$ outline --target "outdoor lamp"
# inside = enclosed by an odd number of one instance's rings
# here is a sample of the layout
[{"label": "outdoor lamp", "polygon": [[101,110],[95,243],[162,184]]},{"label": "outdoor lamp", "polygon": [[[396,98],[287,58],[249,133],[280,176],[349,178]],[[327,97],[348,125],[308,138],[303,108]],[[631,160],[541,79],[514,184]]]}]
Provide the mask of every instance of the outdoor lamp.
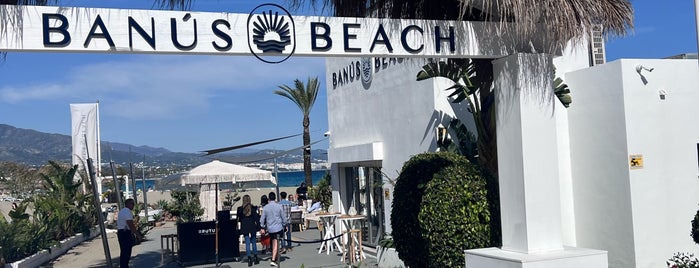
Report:
[{"label": "outdoor lamp", "polygon": [[441,124],[439,124],[436,129],[436,134],[435,136],[438,147],[443,148],[447,146],[449,141],[448,138],[448,133],[446,128]]}]

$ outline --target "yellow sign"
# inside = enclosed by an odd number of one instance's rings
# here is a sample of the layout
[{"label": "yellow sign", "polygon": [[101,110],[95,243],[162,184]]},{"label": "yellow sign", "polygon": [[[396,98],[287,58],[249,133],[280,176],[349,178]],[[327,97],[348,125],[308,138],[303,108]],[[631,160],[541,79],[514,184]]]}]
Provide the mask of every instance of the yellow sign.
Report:
[{"label": "yellow sign", "polygon": [[384,188],[384,196],[385,200],[390,200],[390,190],[388,188]]},{"label": "yellow sign", "polygon": [[643,155],[639,154],[635,154],[637,155],[630,155],[629,157],[629,161],[630,169],[642,169],[643,167]]}]

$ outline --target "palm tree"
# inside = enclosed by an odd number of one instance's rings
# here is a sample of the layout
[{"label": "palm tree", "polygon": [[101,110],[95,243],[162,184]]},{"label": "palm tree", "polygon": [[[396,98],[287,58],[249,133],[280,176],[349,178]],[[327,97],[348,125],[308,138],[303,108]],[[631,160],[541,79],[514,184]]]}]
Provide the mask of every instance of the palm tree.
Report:
[{"label": "palm tree", "polygon": [[303,141],[304,149],[303,153],[305,181],[307,186],[312,186],[310,150],[310,133],[309,128],[310,124],[310,120],[309,116],[317,97],[317,95],[319,90],[318,77],[312,78],[309,77],[305,86],[302,81],[296,79],[294,82],[294,88],[284,85],[279,86],[280,90],[275,90],[273,93],[287,98],[296,104],[303,114]]}]

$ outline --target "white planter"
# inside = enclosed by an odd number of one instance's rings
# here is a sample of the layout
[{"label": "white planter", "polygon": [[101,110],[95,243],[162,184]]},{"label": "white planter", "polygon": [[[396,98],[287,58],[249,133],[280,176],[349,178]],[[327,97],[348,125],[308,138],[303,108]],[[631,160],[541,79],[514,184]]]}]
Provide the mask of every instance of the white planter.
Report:
[{"label": "white planter", "polygon": [[378,263],[378,267],[383,268],[389,268],[406,267],[402,260],[399,257],[397,252],[395,248],[386,248],[379,246],[377,249],[378,257],[377,255]]},{"label": "white planter", "polygon": [[79,234],[69,238],[61,241],[59,245],[51,247],[51,251],[47,250],[43,250],[21,260],[16,262],[5,265],[5,268],[23,268],[38,267],[42,264],[47,262],[63,254],[73,247],[81,243],[86,240],[93,238],[100,234],[99,228],[92,228],[89,237],[84,236],[83,234]]}]

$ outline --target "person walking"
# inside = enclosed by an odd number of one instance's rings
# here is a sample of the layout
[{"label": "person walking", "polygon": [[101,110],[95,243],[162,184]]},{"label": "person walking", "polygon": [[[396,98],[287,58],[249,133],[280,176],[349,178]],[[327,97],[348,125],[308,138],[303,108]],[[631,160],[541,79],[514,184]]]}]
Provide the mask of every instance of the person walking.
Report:
[{"label": "person walking", "polygon": [[259,264],[259,260],[257,255],[256,234],[260,229],[260,216],[258,213],[258,208],[251,204],[251,197],[248,195],[244,195],[242,199],[242,206],[237,208],[237,219],[240,223],[240,229],[245,241],[245,247],[248,265],[249,267],[255,264]]},{"label": "person walking", "polygon": [[271,241],[272,255],[270,264],[273,266],[279,266],[279,239],[280,239],[285,226],[287,225],[286,217],[282,206],[276,202],[276,195],[273,191],[268,194],[269,202],[263,209],[260,222],[262,227],[261,233],[269,233]]},{"label": "person walking", "polygon": [[279,204],[282,205],[285,214],[287,225],[284,226],[284,231],[281,239],[281,253],[283,254],[287,252],[292,250],[291,241],[291,233],[290,222],[291,210],[294,205],[291,201],[287,200],[287,193],[283,191],[280,194],[280,200]]},{"label": "person walking", "polygon": [[118,214],[117,225],[118,230],[117,234],[120,248],[120,268],[128,268],[134,242],[134,235],[139,240],[144,239],[137,229],[133,221],[133,210],[135,203],[133,199],[130,198],[125,201],[125,207],[120,210]]},{"label": "person walking", "polygon": [[[270,247],[269,240],[269,235],[261,232],[260,242],[263,248],[262,250],[263,254],[266,254]],[[268,199],[267,195],[261,195],[259,211],[258,210],[258,215],[262,215],[263,210],[264,208],[268,203]]]}]

